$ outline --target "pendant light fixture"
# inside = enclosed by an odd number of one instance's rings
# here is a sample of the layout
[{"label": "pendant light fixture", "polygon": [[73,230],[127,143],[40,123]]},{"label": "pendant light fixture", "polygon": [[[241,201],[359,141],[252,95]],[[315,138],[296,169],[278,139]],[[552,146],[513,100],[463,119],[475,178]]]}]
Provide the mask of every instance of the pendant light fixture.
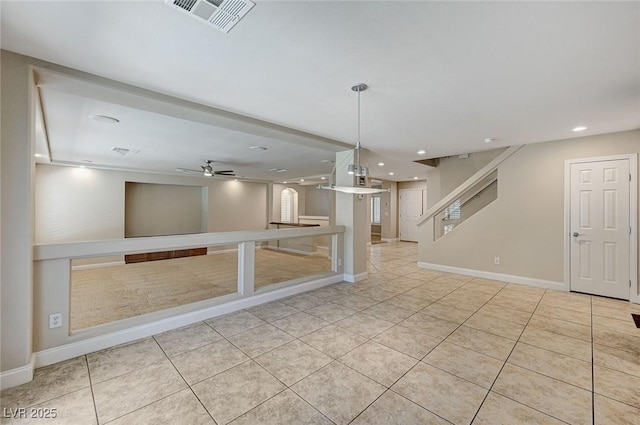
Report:
[{"label": "pendant light fixture", "polygon": [[[361,92],[369,88],[365,83],[358,83],[351,87],[351,90],[357,93],[358,97],[358,118],[357,125],[358,129],[357,142],[354,151],[354,163],[348,165],[347,171],[351,176],[369,178],[369,167],[361,165],[361,109],[360,96]],[[365,194],[370,194],[390,192],[390,189],[378,189],[355,185],[357,186],[337,186],[333,184],[317,186],[320,188],[332,190],[347,193],[364,195]]]},{"label": "pendant light fixture", "polygon": [[355,163],[348,166],[348,174],[357,176],[358,177],[368,177],[369,173],[368,167],[360,165],[361,137],[361,107],[360,98],[361,92],[368,88],[367,84],[361,83],[355,85],[351,87],[351,90],[357,92],[358,98],[358,134],[356,147],[354,151],[354,155]]}]

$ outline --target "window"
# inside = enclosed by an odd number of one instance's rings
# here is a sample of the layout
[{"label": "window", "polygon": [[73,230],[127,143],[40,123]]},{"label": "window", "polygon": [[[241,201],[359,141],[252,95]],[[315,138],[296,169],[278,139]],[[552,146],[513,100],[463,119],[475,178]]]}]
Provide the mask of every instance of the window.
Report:
[{"label": "window", "polygon": [[280,221],[286,223],[291,223],[297,221],[297,193],[294,189],[286,188],[281,193],[281,214]]},{"label": "window", "polygon": [[461,217],[461,201],[462,200],[458,199],[444,209],[444,219],[447,220],[459,220]]},{"label": "window", "polygon": [[381,198],[378,196],[372,196],[371,199],[371,223],[374,224],[380,224],[380,204]]}]

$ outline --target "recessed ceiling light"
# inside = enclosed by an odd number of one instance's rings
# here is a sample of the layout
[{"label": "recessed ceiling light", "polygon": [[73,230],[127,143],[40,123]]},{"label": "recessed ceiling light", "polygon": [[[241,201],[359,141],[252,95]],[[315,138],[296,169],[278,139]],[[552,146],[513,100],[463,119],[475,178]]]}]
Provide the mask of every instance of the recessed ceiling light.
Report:
[{"label": "recessed ceiling light", "polygon": [[120,120],[116,118],[110,116],[104,115],[95,114],[93,115],[89,115],[89,118],[95,121],[103,123],[111,124],[115,124],[120,122]]},{"label": "recessed ceiling light", "polygon": [[485,138],[484,141],[483,139],[484,143],[488,143],[486,144],[494,142],[497,139],[493,138]]},{"label": "recessed ceiling light", "polygon": [[388,174],[392,176],[394,175],[394,172],[389,172]]},{"label": "recessed ceiling light", "polygon": [[305,180],[304,179],[300,179],[300,182],[304,182]]},{"label": "recessed ceiling light", "polygon": [[426,154],[426,150],[422,149],[417,152],[419,155],[423,155]]},{"label": "recessed ceiling light", "polygon": [[577,126],[572,129],[572,131],[576,132],[580,132],[585,130],[588,128],[584,126]]},{"label": "recessed ceiling light", "polygon": [[376,165],[380,166],[384,166],[384,163],[382,162],[380,162]]},{"label": "recessed ceiling light", "polygon": [[322,176],[321,179],[322,180],[326,180],[326,177]]},{"label": "recessed ceiling light", "polygon": [[267,150],[267,148],[262,146],[249,146],[249,149],[258,150],[263,150],[261,151]]},{"label": "recessed ceiling light", "polygon": [[87,167],[84,165],[80,165],[79,168],[83,168],[83,169]]},{"label": "recessed ceiling light", "polygon": [[414,180],[418,180],[420,178],[416,176],[413,177]]},{"label": "recessed ceiling light", "polygon": [[40,158],[44,155],[37,153],[33,155],[35,156],[33,157]]},{"label": "recessed ceiling light", "polygon": [[287,184],[287,181],[283,181],[283,184]]}]

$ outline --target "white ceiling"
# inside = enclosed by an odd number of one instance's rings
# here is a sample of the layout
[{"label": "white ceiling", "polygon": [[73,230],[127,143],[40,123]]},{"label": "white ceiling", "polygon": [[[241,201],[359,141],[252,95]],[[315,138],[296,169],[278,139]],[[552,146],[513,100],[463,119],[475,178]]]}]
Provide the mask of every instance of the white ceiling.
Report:
[{"label": "white ceiling", "polygon": [[[143,111],[42,85],[41,92],[53,149],[59,139],[73,147],[66,159],[76,161],[91,155],[104,163],[105,147],[112,148],[114,139],[95,137],[85,112],[113,107],[121,122],[108,132],[117,132],[119,146],[140,150],[139,154],[125,157],[132,168],[149,169],[197,168],[204,159],[221,160],[222,165],[254,178],[276,179],[263,171],[275,167],[290,169],[300,166],[283,179],[330,172],[320,159],[356,141],[356,95],[349,89],[354,83],[366,82],[371,88],[362,94],[362,144],[374,153],[369,165],[382,159],[386,164],[373,170],[376,177],[404,181],[416,174],[423,178],[428,167],[412,164],[420,148],[427,151],[426,157],[438,157],[507,146],[640,128],[640,2],[478,2],[260,1],[229,34],[223,34],[157,1],[126,2],[96,1],[1,2],[1,44],[3,48],[143,88],[326,138],[314,147],[277,137],[263,138],[251,132],[237,131]],[[274,144],[261,158],[246,146]],[[579,124],[589,127],[579,135],[570,130]],[[498,139],[488,146],[482,142],[487,136]],[[131,118],[134,127],[122,125]]]}]

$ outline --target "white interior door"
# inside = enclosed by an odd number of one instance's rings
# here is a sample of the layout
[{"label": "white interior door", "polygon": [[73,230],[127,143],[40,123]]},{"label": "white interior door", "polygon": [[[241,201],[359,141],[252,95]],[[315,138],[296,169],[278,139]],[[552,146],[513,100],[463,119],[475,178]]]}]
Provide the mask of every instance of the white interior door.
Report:
[{"label": "white interior door", "polygon": [[628,159],[588,162],[571,164],[570,177],[570,213],[571,217],[570,270],[570,288],[575,291],[629,300],[630,294],[630,163]]},{"label": "white interior door", "polygon": [[400,240],[418,242],[418,230],[417,223],[419,218],[423,212],[423,191],[418,189],[400,189],[400,211],[399,215],[400,225]]}]

